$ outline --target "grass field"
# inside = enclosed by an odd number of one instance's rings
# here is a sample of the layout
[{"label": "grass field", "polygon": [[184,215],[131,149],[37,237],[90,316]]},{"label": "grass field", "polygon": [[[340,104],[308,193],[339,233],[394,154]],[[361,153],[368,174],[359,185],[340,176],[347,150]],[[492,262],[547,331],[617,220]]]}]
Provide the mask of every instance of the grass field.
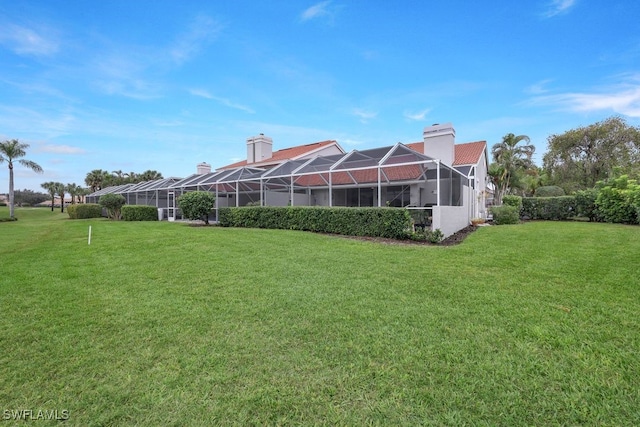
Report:
[{"label": "grass field", "polygon": [[[640,425],[640,227],[568,222],[535,222],[515,226],[483,227],[461,245],[449,247],[390,245],[291,231],[191,227],[176,223],[137,223],[66,219],[66,215],[44,209],[17,209],[18,222],[0,222],[0,408],[5,419],[18,410],[68,411],[67,425],[457,425]],[[92,225],[92,245],[87,244],[88,226]],[[36,425],[59,425],[45,420]],[[6,208],[0,208],[0,217],[8,215]]]}]

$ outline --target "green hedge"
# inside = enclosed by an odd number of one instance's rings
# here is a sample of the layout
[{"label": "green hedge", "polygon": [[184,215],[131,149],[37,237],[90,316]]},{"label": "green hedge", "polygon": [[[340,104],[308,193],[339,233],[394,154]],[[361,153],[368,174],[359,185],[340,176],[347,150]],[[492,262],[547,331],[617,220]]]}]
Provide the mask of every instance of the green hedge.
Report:
[{"label": "green hedge", "polygon": [[102,207],[98,204],[73,204],[67,206],[67,212],[70,218],[74,219],[100,218],[102,215]]},{"label": "green hedge", "polygon": [[519,223],[520,217],[518,208],[515,206],[505,205],[500,206],[495,206],[491,207],[491,213],[493,217],[493,221],[495,225],[515,224]]},{"label": "green hedge", "polygon": [[523,218],[533,220],[566,220],[572,217],[576,216],[576,198],[573,196],[563,196],[559,197],[528,197],[522,199],[523,206],[521,214]]},{"label": "green hedge", "polygon": [[153,206],[139,205],[126,205],[121,208],[122,219],[126,221],[158,221],[158,212],[157,208]]},{"label": "green hedge", "polygon": [[534,197],[560,197],[566,195],[565,191],[559,186],[543,186],[535,189]]},{"label": "green hedge", "polygon": [[411,222],[409,212],[405,209],[386,208],[300,207],[242,207],[238,208],[219,208],[219,221],[221,226],[299,230],[357,236],[381,237],[403,239],[408,237]]},{"label": "green hedge", "polygon": [[504,195],[502,201],[504,206],[505,205],[512,206],[517,208],[517,209],[519,213],[522,209],[522,198],[521,196],[511,195]]},{"label": "green hedge", "polygon": [[587,218],[591,221],[595,221],[599,220],[599,216],[596,204],[596,200],[598,195],[598,191],[594,189],[585,190],[577,191],[574,196],[576,203],[576,216],[581,217]]}]

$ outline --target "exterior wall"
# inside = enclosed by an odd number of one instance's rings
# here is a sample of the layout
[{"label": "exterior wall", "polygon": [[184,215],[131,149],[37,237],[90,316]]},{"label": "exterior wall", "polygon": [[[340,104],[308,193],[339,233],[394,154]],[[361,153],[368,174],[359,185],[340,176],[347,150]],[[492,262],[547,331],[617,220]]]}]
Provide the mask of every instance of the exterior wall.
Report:
[{"label": "exterior wall", "polygon": [[464,228],[470,224],[468,207],[464,206],[433,206],[432,230],[440,229],[443,233],[445,238]]},{"label": "exterior wall", "polygon": [[488,172],[487,168],[488,160],[486,156],[487,153],[485,149],[482,155],[480,160],[476,168],[476,186],[477,194],[476,199],[478,208],[477,217],[483,218],[487,218],[486,195],[487,182],[488,176]]},{"label": "exterior wall", "polygon": [[[464,205],[462,206],[433,206],[432,230],[440,229],[443,233],[445,238],[466,227],[471,223],[471,211],[469,206]],[[463,200],[467,200],[473,193],[469,188],[465,186],[463,192]]]},{"label": "exterior wall", "polygon": [[303,159],[308,159],[312,158],[316,156],[326,156],[340,154],[344,154],[344,151],[339,147],[335,145],[329,145],[318,150],[304,155],[298,158]]}]

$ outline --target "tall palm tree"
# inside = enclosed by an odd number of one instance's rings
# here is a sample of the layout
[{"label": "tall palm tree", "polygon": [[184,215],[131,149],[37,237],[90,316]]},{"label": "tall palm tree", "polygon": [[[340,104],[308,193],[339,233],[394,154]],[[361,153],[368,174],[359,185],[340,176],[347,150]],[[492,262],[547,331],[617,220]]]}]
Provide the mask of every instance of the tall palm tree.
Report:
[{"label": "tall palm tree", "polygon": [[72,204],[76,204],[76,197],[80,191],[81,187],[74,183],[67,183],[66,188],[67,192],[70,194],[71,198],[71,202]]},{"label": "tall palm tree", "polygon": [[[533,162],[532,157],[535,151],[535,146],[530,143],[530,138],[525,135],[516,135],[509,133],[503,137],[503,141],[492,146],[492,155],[495,166],[492,171],[499,176],[491,176],[496,186],[496,204],[501,204],[502,196],[518,185],[519,174],[525,171],[533,166]],[[526,144],[519,144],[524,141]]]},{"label": "tall palm tree", "polygon": [[57,182],[56,181],[55,186],[56,192],[60,198],[61,212],[61,213],[64,212],[64,205],[65,195],[67,191],[66,187],[63,183]]},{"label": "tall palm tree", "polygon": [[0,143],[0,163],[7,162],[9,170],[9,196],[10,218],[14,219],[14,160],[37,173],[42,173],[43,171],[42,167],[33,161],[22,159],[26,154],[26,150],[30,146],[25,143],[21,143],[16,139],[12,139]]},{"label": "tall palm tree", "polygon": [[48,193],[51,198],[51,211],[54,211],[55,197],[57,193],[56,182],[49,181],[51,182],[46,182],[41,184],[41,187],[45,189]]},{"label": "tall palm tree", "polygon": [[85,203],[84,196],[90,194],[90,189],[84,187],[80,187],[80,185],[77,190],[76,197],[77,195],[77,202],[80,203]]}]

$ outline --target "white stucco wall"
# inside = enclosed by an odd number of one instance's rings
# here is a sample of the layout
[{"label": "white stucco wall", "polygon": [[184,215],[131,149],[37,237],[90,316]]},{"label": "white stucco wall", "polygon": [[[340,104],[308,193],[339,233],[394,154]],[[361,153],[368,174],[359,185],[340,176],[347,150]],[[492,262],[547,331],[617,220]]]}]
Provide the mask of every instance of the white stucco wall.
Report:
[{"label": "white stucco wall", "polygon": [[443,233],[445,238],[464,228],[470,224],[469,210],[469,206],[433,206],[432,230],[440,229]]}]

